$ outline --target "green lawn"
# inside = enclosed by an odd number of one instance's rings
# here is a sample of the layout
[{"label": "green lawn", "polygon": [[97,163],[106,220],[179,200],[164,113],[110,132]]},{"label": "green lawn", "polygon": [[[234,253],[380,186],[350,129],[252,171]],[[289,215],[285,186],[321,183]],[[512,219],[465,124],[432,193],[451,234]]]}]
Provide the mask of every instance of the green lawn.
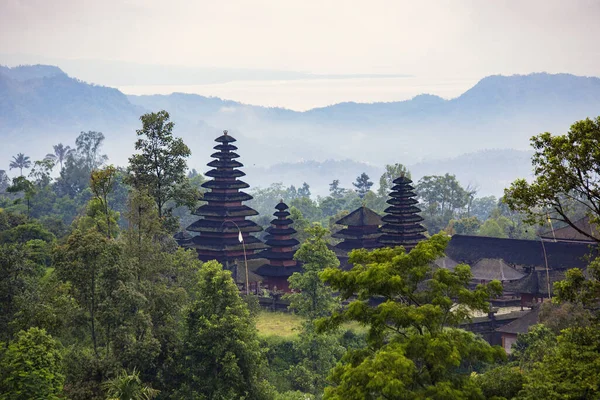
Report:
[{"label": "green lawn", "polygon": [[261,335],[270,336],[272,335],[286,337],[297,335],[301,325],[302,320],[299,316],[289,313],[277,312],[261,311],[258,316],[257,321],[257,329]]},{"label": "green lawn", "polygon": [[[272,336],[290,337],[298,334],[301,327],[302,319],[298,316],[291,313],[260,311],[257,320],[257,328],[260,334],[266,336]],[[367,329],[355,322],[351,322],[343,325],[343,328],[352,330],[357,333],[365,333]]]}]

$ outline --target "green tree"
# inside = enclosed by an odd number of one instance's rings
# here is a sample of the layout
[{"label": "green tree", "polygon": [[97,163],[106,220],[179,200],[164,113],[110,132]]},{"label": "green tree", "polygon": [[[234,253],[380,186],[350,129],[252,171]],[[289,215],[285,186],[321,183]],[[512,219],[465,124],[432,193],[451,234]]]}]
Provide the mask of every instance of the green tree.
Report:
[{"label": "green tree", "polygon": [[89,174],[103,165],[109,158],[104,154],[101,154],[101,149],[105,139],[103,132],[89,131],[87,132],[81,132],[79,136],[76,139],[76,151],[78,156],[83,162],[85,169]]},{"label": "green tree", "polygon": [[134,369],[131,374],[127,373],[126,371],[122,371],[119,375],[103,384],[105,390],[107,395],[107,400],[151,400],[158,396],[159,391],[144,384],[140,378],[139,372]]},{"label": "green tree", "polygon": [[22,176],[13,179],[12,185],[7,188],[7,192],[12,193],[23,193],[23,196],[27,204],[27,214],[29,217],[31,210],[31,201],[36,193],[35,187],[32,182],[28,180]]},{"label": "green tree", "polygon": [[165,214],[167,203],[173,199],[177,205],[187,205],[192,206],[196,203],[197,193],[189,184],[185,174],[187,167],[186,160],[191,154],[190,149],[186,146],[181,138],[174,138],[172,131],[175,123],[169,121],[169,114],[164,110],[157,113],[150,113],[141,115],[142,129],[136,131],[138,138],[135,144],[135,149],[140,152],[129,158],[129,165],[130,181],[133,186],[138,189],[146,188],[155,201],[160,218]]},{"label": "green tree", "polygon": [[334,199],[339,199],[343,198],[347,190],[341,187],[340,186],[340,182],[338,179],[334,179],[330,185],[329,183],[329,188],[330,196]]},{"label": "green tree", "polygon": [[548,132],[532,137],[531,144],[534,149],[532,160],[535,178],[531,184],[524,179],[517,179],[505,192],[505,201],[511,209],[527,215],[526,222],[533,224],[544,224],[548,218],[566,223],[581,234],[591,240],[600,241],[597,232],[589,232],[575,225],[574,210],[578,207],[583,208],[593,224],[600,224],[600,176],[597,169],[600,164],[600,116],[594,120],[588,119],[574,123],[567,134],[554,136]]},{"label": "green tree", "polygon": [[318,225],[314,225],[305,231],[308,237],[297,251],[294,258],[302,263],[302,273],[295,272],[288,280],[290,288],[297,292],[285,295],[290,302],[289,308],[306,319],[295,348],[301,360],[287,371],[288,378],[292,383],[293,388],[317,395],[321,394],[326,384],[326,378],[329,371],[337,362],[343,353],[343,349],[334,335],[315,332],[314,322],[317,318],[329,316],[336,310],[340,309],[340,302],[331,289],[320,278],[320,273],[326,268],[335,268],[339,267],[339,261],[335,255],[328,247],[325,237],[330,231]]},{"label": "green tree", "polygon": [[339,261],[333,251],[329,250],[325,237],[330,231],[318,225],[314,225],[304,230],[308,237],[296,252],[294,258],[302,263],[302,273],[295,272],[288,280],[290,288],[298,292],[285,295],[290,302],[290,309],[302,316],[312,323],[318,318],[328,316],[340,306],[339,300],[334,296],[330,287],[324,284],[319,275],[325,268],[335,268],[339,267]]},{"label": "green tree", "polygon": [[1,358],[0,379],[0,400],[23,400],[38,399],[57,400],[61,397],[64,380],[62,373],[62,361],[60,344],[42,329],[32,328],[26,331],[20,331],[16,336],[15,340],[9,343]]},{"label": "green tree", "polygon": [[110,303],[109,298],[112,292],[110,289],[106,290],[105,284],[109,281],[114,281],[118,279],[116,268],[119,262],[121,252],[118,244],[103,235],[94,229],[84,232],[77,228],[67,239],[65,243],[57,249],[55,266],[58,276],[63,280],[71,283],[74,297],[85,310],[95,357],[99,357],[99,351],[102,329],[98,320],[103,307],[107,307]]},{"label": "green tree", "polygon": [[370,180],[369,176],[365,173],[363,172],[362,174],[357,177],[356,181],[352,183],[361,199],[365,197],[365,196],[369,191],[373,184]]},{"label": "green tree", "polygon": [[508,236],[502,227],[498,224],[497,220],[493,219],[487,219],[481,226],[478,232],[478,236],[494,237],[503,238],[507,238]]},{"label": "green tree", "polygon": [[27,169],[30,168],[31,164],[30,158],[22,153],[18,153],[15,157],[14,155],[9,165],[10,170],[11,169],[19,169],[20,171],[20,176],[23,176],[23,169]]},{"label": "green tree", "polygon": [[460,184],[454,175],[446,174],[442,176],[425,176],[421,178],[415,188],[420,200],[425,206],[424,211],[425,223],[430,233],[436,233],[447,226],[450,220],[460,216],[468,202],[469,197],[467,192]]},{"label": "green tree", "polygon": [[475,382],[482,390],[483,394],[486,399],[499,400],[505,400],[517,398],[518,394],[523,386],[525,373],[518,367],[506,364],[497,366],[488,370],[484,373],[475,376]]},{"label": "green tree", "polygon": [[380,178],[379,182],[378,195],[382,197],[387,197],[393,186],[394,186],[393,181],[394,180],[401,176],[405,176],[410,179],[411,175],[407,167],[399,163],[391,165],[386,163],[385,171]]},{"label": "green tree", "polygon": [[65,146],[61,143],[58,144],[53,146],[53,153],[47,154],[45,158],[51,160],[60,164],[60,168],[62,171],[64,162],[71,153],[76,150],[70,148],[70,146]]},{"label": "green tree", "polygon": [[186,325],[185,344],[181,359],[184,382],[173,397],[177,399],[258,399],[269,398],[270,388],[263,377],[265,360],[260,348],[255,324],[244,301],[240,298],[238,289],[229,271],[225,271],[215,260],[203,264],[198,274],[197,298],[189,308]]},{"label": "green tree", "polygon": [[94,195],[101,206],[106,217],[106,222],[107,228],[106,233],[109,240],[112,236],[111,223],[111,211],[109,207],[109,196],[114,188],[114,181],[117,171],[114,166],[110,165],[102,169],[97,170],[93,170],[91,174],[90,187]]},{"label": "green tree", "polygon": [[297,195],[300,197],[305,197],[310,198],[311,193],[310,191],[310,187],[305,181],[302,186],[297,191]]},{"label": "green tree", "polygon": [[20,311],[19,304],[19,299],[26,297],[33,291],[32,286],[43,272],[43,268],[32,261],[28,255],[27,248],[24,244],[0,244],[0,340],[8,340],[14,332],[10,324],[14,319],[16,314]]},{"label": "green tree", "polygon": [[[346,272],[331,268],[324,271],[322,277],[345,300],[357,296],[344,310],[337,312],[330,318],[319,323],[320,329],[327,329],[348,321],[355,321],[368,327],[367,347],[348,352],[341,363],[332,372],[333,385],[326,388],[325,399],[406,398],[476,398],[482,394],[469,375],[475,365],[503,358],[503,350],[489,345],[475,334],[455,328],[474,310],[489,311],[488,298],[502,293],[501,284],[495,281],[470,291],[471,272],[467,265],[458,265],[453,272],[445,269],[432,270],[431,263],[443,253],[449,239],[446,235],[438,234],[420,243],[408,255],[402,247],[379,249],[369,252],[363,249],[351,252],[349,262],[353,264],[352,270]],[[369,305],[373,297],[381,299],[378,306]]]}]

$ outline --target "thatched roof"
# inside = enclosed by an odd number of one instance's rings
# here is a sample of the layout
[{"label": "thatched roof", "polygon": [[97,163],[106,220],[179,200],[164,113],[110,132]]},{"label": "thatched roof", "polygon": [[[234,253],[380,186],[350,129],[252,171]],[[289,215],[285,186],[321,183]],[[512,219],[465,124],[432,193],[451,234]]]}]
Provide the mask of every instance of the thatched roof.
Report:
[{"label": "thatched roof", "polygon": [[523,316],[507,324],[496,329],[497,332],[515,334],[528,333],[529,327],[538,323],[539,313],[539,307],[536,307],[529,312]]},{"label": "thatched roof", "polygon": [[544,242],[532,240],[509,239],[475,236],[453,235],[446,249],[446,254],[455,261],[473,265],[478,261],[485,258],[501,259],[508,264],[526,267],[546,268],[545,255],[550,269],[584,268],[588,265],[587,256],[593,252],[597,251],[597,247],[588,243],[568,242]]},{"label": "thatched roof", "polygon": [[[593,241],[592,239],[584,235],[571,226],[567,225],[554,231],[550,230],[540,235],[542,238],[552,240],[583,241]],[[600,240],[600,231],[597,225],[591,223],[588,216],[574,222],[574,225],[579,229]]]},{"label": "thatched roof", "polygon": [[[548,286],[550,289],[551,295],[553,292],[553,284],[558,281],[564,280],[565,276],[565,270],[551,270],[547,271],[543,270],[535,270],[521,279],[515,281],[507,282],[503,285],[504,291],[507,291],[515,293],[524,293],[544,296],[548,296]],[[548,277],[551,283],[548,285]]]},{"label": "thatched roof", "polygon": [[509,266],[501,259],[487,259],[487,258],[478,261],[475,265],[470,268],[474,279],[490,281],[492,280],[509,281],[518,280],[524,277],[524,274]]},{"label": "thatched roof", "polygon": [[371,225],[378,226],[382,224],[381,220],[381,216],[376,213],[370,209],[363,205],[349,214],[337,221],[336,224],[340,225],[353,226],[364,226]]}]

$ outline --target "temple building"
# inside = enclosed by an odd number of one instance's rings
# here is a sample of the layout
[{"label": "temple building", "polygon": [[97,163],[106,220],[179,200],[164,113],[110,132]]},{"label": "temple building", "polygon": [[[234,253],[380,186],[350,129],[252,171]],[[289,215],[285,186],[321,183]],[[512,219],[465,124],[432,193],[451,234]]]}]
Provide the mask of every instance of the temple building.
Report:
[{"label": "temple building", "polygon": [[223,264],[226,269],[232,269],[237,260],[243,260],[250,257],[267,246],[251,234],[262,231],[261,227],[254,222],[245,218],[259,214],[258,212],[242,203],[251,199],[250,195],[239,190],[249,188],[249,184],[237,179],[246,175],[238,169],[244,165],[235,159],[240,157],[234,152],[238,148],[231,143],[237,141],[226,131],[214,141],[219,144],[213,148],[218,151],[210,156],[215,159],[206,165],[213,168],[204,175],[212,178],[201,186],[210,190],[203,195],[202,200],[208,202],[196,210],[193,214],[202,218],[187,227],[187,231],[198,234],[185,243],[185,247],[193,248],[197,251],[199,259],[203,261],[216,260]]},{"label": "temple building", "polygon": [[364,248],[370,250],[383,246],[377,241],[381,234],[378,229],[382,223],[381,217],[375,212],[364,205],[337,221],[336,224],[346,226],[346,227],[331,235],[334,238],[343,240],[332,248],[336,254],[343,269],[347,269],[351,267],[348,263],[348,254],[351,250]]},{"label": "temple building", "polygon": [[257,274],[263,277],[263,284],[272,290],[276,289],[286,292],[290,291],[287,279],[295,272],[300,272],[301,268],[296,260],[294,260],[295,248],[300,242],[293,237],[297,231],[290,226],[294,223],[289,217],[288,206],[281,200],[275,207],[277,211],[273,214],[276,218],[271,221],[271,226],[265,230],[268,234],[265,238],[265,243],[270,247],[260,253],[258,257],[268,259],[268,263],[261,266],[256,270]]},{"label": "temple building", "polygon": [[392,191],[389,195],[391,198],[386,202],[391,205],[383,211],[388,214],[381,218],[384,224],[380,229],[381,235],[378,240],[382,246],[387,247],[403,246],[408,251],[415,247],[418,243],[426,238],[423,234],[426,230],[420,223],[424,219],[418,214],[421,210],[414,205],[418,203],[414,189],[411,185],[412,181],[405,176],[401,176],[393,181]]}]

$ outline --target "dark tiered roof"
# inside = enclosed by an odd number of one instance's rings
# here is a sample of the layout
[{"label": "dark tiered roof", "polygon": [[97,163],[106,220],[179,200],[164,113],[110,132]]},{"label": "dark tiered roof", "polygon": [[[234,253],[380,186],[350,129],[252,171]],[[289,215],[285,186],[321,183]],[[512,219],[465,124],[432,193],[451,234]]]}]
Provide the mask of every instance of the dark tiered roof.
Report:
[{"label": "dark tiered roof", "polygon": [[381,223],[381,217],[375,212],[363,205],[346,216],[337,221],[336,224],[341,225],[346,225],[347,227],[333,234],[332,237],[344,240],[335,246],[336,253],[342,257],[346,255],[350,250],[363,248],[370,249],[380,247],[377,240],[380,235],[378,230]]},{"label": "dark tiered roof", "polygon": [[[239,190],[250,186],[236,178],[246,175],[238,169],[244,165],[236,160],[240,156],[232,151],[238,149],[232,143],[237,140],[224,131],[224,134],[215,140],[218,144],[213,148],[218,151],[211,156],[216,159],[207,164],[213,168],[204,175],[215,178],[201,185],[211,191],[204,194],[202,200],[208,202],[196,210],[194,214],[202,218],[187,227],[188,231],[199,234],[184,242],[184,246],[196,249],[201,260],[205,261],[214,259],[226,264],[244,256],[244,250],[249,259],[267,246],[259,240],[250,234],[262,231],[261,227],[254,222],[246,219],[246,217],[257,215],[256,211],[241,203],[253,199],[250,195]],[[241,231],[243,243],[238,240]]]},{"label": "dark tiered roof", "polygon": [[292,220],[287,217],[291,214],[287,211],[288,207],[282,200],[275,207],[277,211],[273,214],[276,218],[271,221],[271,226],[266,229],[267,234],[265,240],[269,248],[260,253],[260,257],[268,260],[269,262],[258,268],[256,272],[260,275],[266,277],[289,277],[295,272],[299,272],[300,268],[294,258],[295,248],[300,242],[292,236],[297,232],[289,225],[294,224]]},{"label": "dark tiered roof", "polygon": [[379,229],[382,234],[379,238],[379,243],[384,246],[390,247],[399,246],[403,246],[408,250],[412,249],[419,242],[426,238],[423,234],[426,230],[420,223],[424,219],[417,214],[421,211],[418,207],[414,206],[417,202],[415,198],[414,188],[410,185],[413,182],[405,176],[401,176],[393,181],[392,191],[389,195],[390,199],[386,202],[391,205],[383,211],[388,214],[381,219],[385,224]]}]

